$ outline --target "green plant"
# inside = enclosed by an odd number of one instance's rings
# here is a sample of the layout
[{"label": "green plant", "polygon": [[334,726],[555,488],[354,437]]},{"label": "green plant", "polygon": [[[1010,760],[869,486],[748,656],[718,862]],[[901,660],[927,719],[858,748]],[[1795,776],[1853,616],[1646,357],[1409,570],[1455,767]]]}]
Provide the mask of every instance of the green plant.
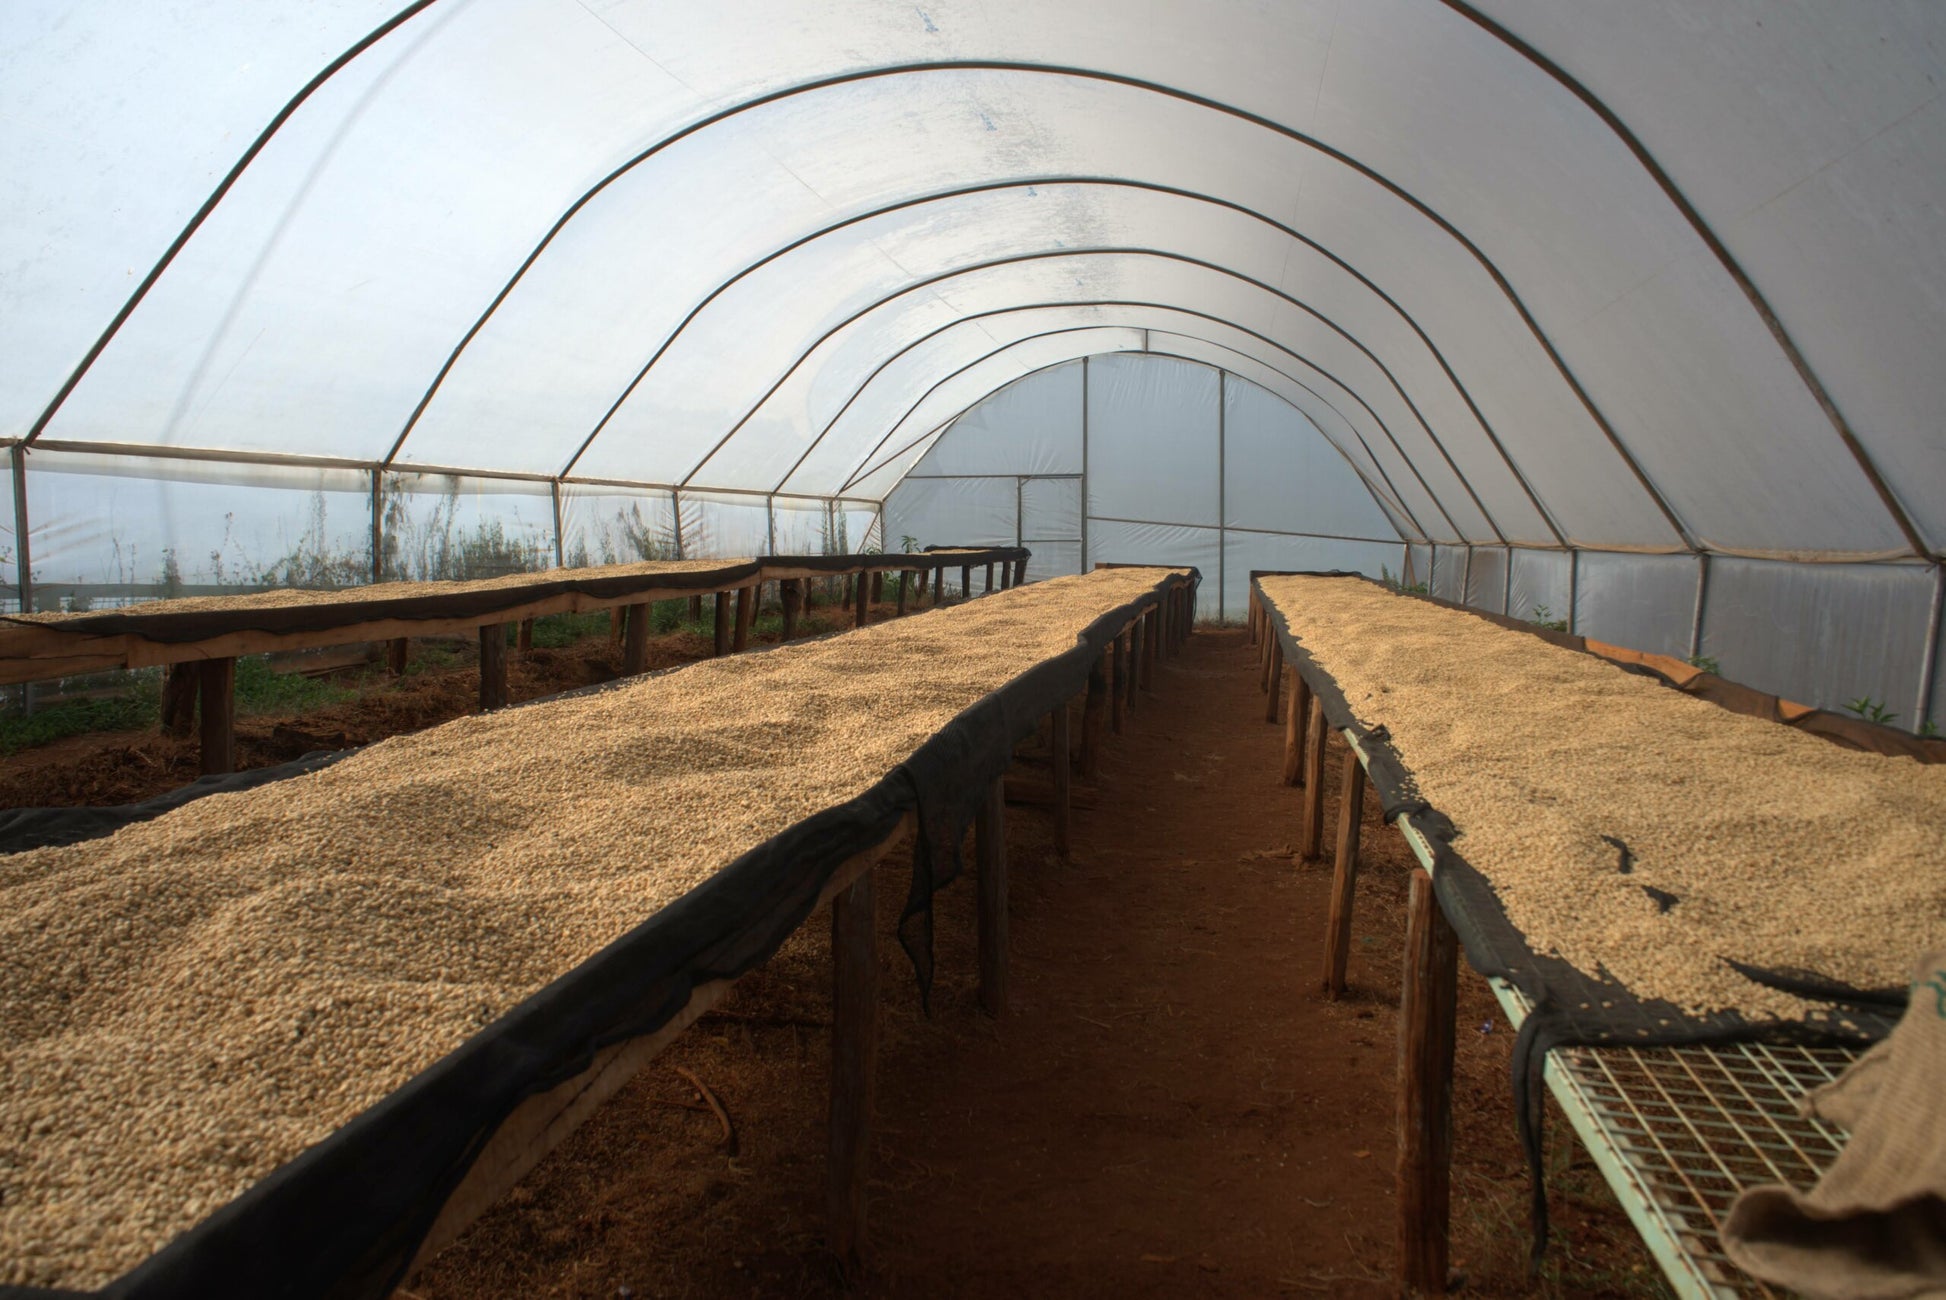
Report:
[{"label": "green plant", "polygon": [[14,709],[0,714],[0,753],[10,754],[74,735],[92,732],[139,730],[155,726],[159,719],[159,684],[152,675],[138,681],[130,691],[109,696],[70,700],[40,708],[30,715]]},{"label": "green plant", "polygon": [[351,698],[356,693],[325,678],[315,678],[299,673],[277,673],[263,655],[238,658],[236,665],[235,701],[238,714],[298,713]]},{"label": "green plant", "polygon": [[1395,576],[1387,566],[1381,565],[1381,583],[1396,592],[1425,595],[1430,591],[1426,582],[1406,584],[1402,575]]},{"label": "green plant", "polygon": [[919,540],[916,536],[904,533],[901,537],[901,548],[903,553],[912,553],[920,549]]},{"label": "green plant", "polygon": [[1898,715],[1889,711],[1879,702],[1868,696],[1862,696],[1854,700],[1847,702],[1844,707],[1863,719],[1877,724],[1888,725],[1892,724]]},{"label": "green plant", "polygon": [[571,645],[588,636],[606,633],[609,625],[607,613],[565,613],[535,618],[533,630],[533,645],[540,648],[561,648]]},{"label": "green plant", "polygon": [[1715,675],[1721,675],[1720,662],[1714,657],[1699,654],[1688,657],[1685,662],[1705,672]]},{"label": "green plant", "polygon": [[1937,738],[1940,734],[1938,725],[1933,719],[1928,719],[1921,724],[1917,734],[1923,738]]},{"label": "green plant", "polygon": [[1564,619],[1555,619],[1549,606],[1545,604],[1536,604],[1534,608],[1532,622],[1545,629],[1564,633],[1568,631],[1568,621]]}]

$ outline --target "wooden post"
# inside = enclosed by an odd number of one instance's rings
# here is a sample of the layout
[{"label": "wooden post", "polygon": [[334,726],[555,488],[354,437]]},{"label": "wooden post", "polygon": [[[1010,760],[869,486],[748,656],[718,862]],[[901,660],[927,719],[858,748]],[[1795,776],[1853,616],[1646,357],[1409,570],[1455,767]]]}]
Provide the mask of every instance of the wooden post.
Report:
[{"label": "wooden post", "polygon": [[855,883],[834,898],[832,908],[832,1058],[828,1140],[828,1230],[830,1246],[842,1269],[853,1273],[859,1266],[866,1233],[866,1190],[877,1049],[877,996],[878,972],[873,875],[867,870]]},{"label": "wooden post", "polygon": [[1065,858],[1071,855],[1071,786],[1073,759],[1071,739],[1070,701],[1063,700],[1051,715],[1050,741],[1053,782],[1056,849]]},{"label": "wooden post", "polygon": [[1112,649],[1112,661],[1109,684],[1110,728],[1113,733],[1120,734],[1123,729],[1125,707],[1128,651],[1126,634],[1115,637]]},{"label": "wooden post", "polygon": [[1249,590],[1247,602],[1247,644],[1256,647],[1259,643],[1259,607],[1254,583]]},{"label": "wooden post", "polygon": [[1023,557],[1015,561],[1014,586],[1024,585],[1027,565],[1027,559]]},{"label": "wooden post", "polygon": [[1307,723],[1303,809],[1304,813],[1300,856],[1305,860],[1315,860],[1321,856],[1323,831],[1324,767],[1328,730],[1321,703],[1314,692],[1311,700]]},{"label": "wooden post", "polygon": [[962,599],[970,599],[972,595],[971,586],[971,565],[961,566],[961,580],[960,593]]},{"label": "wooden post", "polygon": [[626,617],[626,606],[612,606],[607,610],[610,624],[609,629],[611,644],[621,644],[623,640]]},{"label": "wooden post", "polygon": [[989,562],[985,567],[985,580],[982,594],[990,594],[994,591],[995,571],[995,563]]},{"label": "wooden post", "polygon": [[795,635],[800,611],[804,601],[804,581],[799,579],[788,579],[780,582],[780,600],[782,612],[782,640],[788,641]]},{"label": "wooden post", "polygon": [[1142,657],[1140,685],[1143,690],[1152,692],[1154,664],[1160,653],[1161,635],[1162,607],[1159,603],[1148,611],[1144,618],[1143,626],[1145,641]]},{"label": "wooden post", "polygon": [[747,650],[756,609],[759,586],[753,585],[737,589],[735,609],[735,623],[732,649],[736,654]]},{"label": "wooden post", "polygon": [[195,717],[198,689],[198,667],[192,663],[178,663],[170,666],[164,684],[161,702],[161,727],[165,734],[186,738],[192,729]]},{"label": "wooden post", "polygon": [[1261,647],[1260,668],[1260,689],[1266,692],[1273,691],[1277,672],[1281,665],[1281,647],[1274,636],[1269,634],[1268,628]]},{"label": "wooden post", "polygon": [[944,566],[934,568],[932,586],[932,602],[935,607],[939,606],[943,601],[944,583]]},{"label": "wooden post", "polygon": [[650,627],[650,606],[646,601],[619,608],[626,610],[626,621],[622,670],[624,675],[638,675],[646,670],[649,631]]},{"label": "wooden post", "polygon": [[1288,786],[1299,786],[1304,783],[1303,760],[1303,734],[1308,715],[1311,693],[1307,682],[1292,665],[1285,665],[1284,672],[1287,701],[1285,711],[1285,744],[1282,775],[1283,783]]},{"label": "wooden post", "polygon": [[479,627],[479,704],[482,711],[490,711],[505,707],[509,700],[507,668],[506,624],[486,624]]},{"label": "wooden post", "polygon": [[197,666],[197,688],[200,706],[199,727],[200,771],[202,775],[226,774],[235,771],[234,732],[234,704],[235,658],[228,657],[201,661]]},{"label": "wooden post", "polygon": [[719,591],[714,594],[714,635],[713,652],[715,656],[720,657],[730,652],[732,640],[731,617],[731,604],[728,592]]},{"label": "wooden post", "polygon": [[1399,1021],[1398,1154],[1396,1170],[1397,1228],[1402,1290],[1411,1293],[1443,1297],[1448,1283],[1451,1134],[1458,944],[1456,934],[1439,907],[1430,875],[1415,869],[1410,881],[1402,1007]]},{"label": "wooden post", "polygon": [[982,1010],[997,1019],[1006,1013],[1008,950],[1007,877],[1004,812],[1004,777],[992,781],[977,817],[975,827],[978,899],[977,904],[979,999]]},{"label": "wooden post", "polygon": [[1365,771],[1355,751],[1347,744],[1342,770],[1341,801],[1337,830],[1334,872],[1326,939],[1323,983],[1326,994],[1334,999],[1343,995],[1350,942],[1365,781]]},{"label": "wooden post", "polygon": [[901,570],[899,574],[899,582],[896,600],[896,616],[903,617],[908,613],[908,593],[911,582],[911,571]]},{"label": "wooden post", "polygon": [[884,571],[874,571],[871,576],[870,584],[871,594],[871,600],[873,604],[883,603],[883,587],[885,576]]},{"label": "wooden post", "polygon": [[1099,776],[1102,726],[1108,691],[1108,678],[1112,657],[1111,651],[1104,651],[1100,660],[1092,666],[1088,677],[1082,718],[1081,769],[1084,779],[1094,779]]},{"label": "wooden post", "polygon": [[1139,614],[1124,634],[1128,642],[1127,708],[1131,713],[1137,705],[1137,687],[1146,670],[1145,662],[1145,638],[1143,625],[1147,616]]},{"label": "wooden post", "polygon": [[517,649],[523,653],[530,652],[533,647],[534,617],[520,619],[517,636]]},{"label": "wooden post", "polygon": [[700,594],[689,597],[689,621],[693,624],[701,625],[702,617],[702,598]]},{"label": "wooden post", "polygon": [[862,571],[855,576],[853,584],[855,607],[855,626],[861,628],[867,626],[869,619],[869,586],[868,575]]},{"label": "wooden post", "polygon": [[400,637],[391,639],[388,644],[387,657],[388,671],[394,676],[402,676],[406,670],[409,652],[409,638]]}]

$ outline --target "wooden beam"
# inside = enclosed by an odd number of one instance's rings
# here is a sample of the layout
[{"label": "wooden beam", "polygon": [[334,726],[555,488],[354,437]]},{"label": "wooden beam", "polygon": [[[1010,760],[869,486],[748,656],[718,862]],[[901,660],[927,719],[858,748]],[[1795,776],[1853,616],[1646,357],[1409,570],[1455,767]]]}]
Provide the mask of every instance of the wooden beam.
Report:
[{"label": "wooden beam", "polygon": [[200,770],[202,775],[226,774],[235,771],[234,716],[235,658],[206,660],[197,666],[197,690],[199,702],[199,728]]},{"label": "wooden beam", "polygon": [[161,729],[166,734],[184,738],[192,731],[195,715],[198,690],[198,666],[186,663],[170,665],[164,684],[161,699]]},{"label": "wooden beam", "polygon": [[1304,767],[1303,824],[1301,835],[1301,857],[1305,860],[1315,860],[1321,856],[1323,831],[1324,767],[1328,730],[1321,704],[1314,692],[1311,701],[1307,724]]},{"label": "wooden beam", "polygon": [[787,641],[795,637],[800,612],[803,606],[805,597],[805,579],[786,579],[779,582],[782,625],[782,639]]},{"label": "wooden beam", "polygon": [[1127,637],[1125,632],[1113,639],[1112,662],[1109,681],[1110,730],[1118,735],[1123,731],[1125,706],[1128,657]]},{"label": "wooden beam", "polygon": [[1072,786],[1073,757],[1071,742],[1070,702],[1063,699],[1051,716],[1050,741],[1053,780],[1055,836],[1057,851],[1065,858],[1071,856]]},{"label": "wooden beam", "polygon": [[646,671],[651,608],[647,603],[625,607],[626,615],[622,669],[624,675],[638,675]]},{"label": "wooden beam", "polygon": [[868,574],[860,570],[852,582],[855,604],[855,626],[859,628],[867,627],[869,620],[869,606],[870,584]]},{"label": "wooden beam", "polygon": [[478,628],[479,648],[479,704],[482,711],[490,711],[505,707],[509,700],[507,665],[506,624],[483,624]]},{"label": "wooden beam", "polygon": [[718,658],[730,653],[732,641],[731,618],[731,604],[728,592],[720,591],[714,594],[713,653]]},{"label": "wooden beam", "polygon": [[873,877],[868,871],[833,901],[831,947],[833,965],[831,1070],[829,1107],[827,1229],[830,1248],[847,1275],[858,1272],[866,1236],[867,1180],[878,1040],[878,968]]},{"label": "wooden beam", "polygon": [[760,583],[737,589],[735,609],[735,624],[732,649],[734,653],[741,653],[748,649],[760,589]]},{"label": "wooden beam", "polygon": [[1112,661],[1112,650],[1106,650],[1099,661],[1091,667],[1087,682],[1082,719],[1081,766],[1083,778],[1093,780],[1099,776],[1102,731],[1108,693],[1108,679]]},{"label": "wooden beam", "polygon": [[1008,966],[1007,858],[1005,840],[1004,779],[997,779],[990,784],[975,821],[979,996],[981,1009],[997,1019],[1006,1013]]},{"label": "wooden beam", "polygon": [[1401,1289],[1409,1294],[1444,1296],[1448,1286],[1451,1148],[1458,940],[1438,904],[1430,875],[1415,869],[1410,880],[1402,1005],[1399,1022],[1398,1153],[1396,1169],[1397,1238]]},{"label": "wooden beam", "polygon": [[1300,786],[1304,783],[1303,762],[1303,732],[1308,715],[1311,693],[1308,683],[1294,667],[1287,664],[1284,669],[1286,705],[1285,710],[1285,730],[1282,781],[1287,786]]},{"label": "wooden beam", "polygon": [[1274,723],[1280,720],[1280,687],[1284,674],[1289,670],[1284,667],[1281,647],[1273,640],[1272,644],[1265,712],[1265,723]]},{"label": "wooden beam", "polygon": [[406,637],[394,637],[387,642],[387,662],[388,670],[392,676],[403,676],[408,665],[410,639]]},{"label": "wooden beam", "polygon": [[1345,992],[1360,839],[1365,772],[1356,752],[1347,744],[1341,771],[1341,798],[1337,830],[1334,872],[1326,937],[1323,982],[1326,995],[1336,1000]]}]

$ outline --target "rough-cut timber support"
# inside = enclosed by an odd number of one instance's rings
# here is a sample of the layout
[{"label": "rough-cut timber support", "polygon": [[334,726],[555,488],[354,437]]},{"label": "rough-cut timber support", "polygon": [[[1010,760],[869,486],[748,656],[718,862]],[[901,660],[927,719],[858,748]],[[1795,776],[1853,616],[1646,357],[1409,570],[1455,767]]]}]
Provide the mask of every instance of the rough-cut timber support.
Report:
[{"label": "rough-cut timber support", "polygon": [[745,651],[748,647],[760,591],[759,584],[737,589],[735,609],[735,622],[732,650],[737,653]]},{"label": "rough-cut timber support", "polygon": [[1303,733],[1309,710],[1311,692],[1307,681],[1289,664],[1283,671],[1287,701],[1285,712],[1285,732],[1282,780],[1286,786],[1298,786],[1304,784],[1303,761]]},{"label": "rough-cut timber support", "polygon": [[995,1018],[1005,1015],[1007,1003],[1008,958],[1007,863],[1005,846],[1004,777],[991,782],[976,819],[977,904],[979,999],[982,1010]]},{"label": "rough-cut timber support", "polygon": [[1082,718],[1081,769],[1084,779],[1092,780],[1099,776],[1102,727],[1108,692],[1108,680],[1113,650],[1106,650],[1098,662],[1092,666],[1088,677]]},{"label": "rough-cut timber support", "polygon": [[1143,690],[1153,690],[1154,664],[1160,653],[1162,638],[1161,632],[1163,616],[1163,606],[1159,603],[1148,611],[1144,619],[1143,628],[1145,635],[1145,643],[1142,658],[1140,685]]},{"label": "rough-cut timber support", "polygon": [[388,671],[394,676],[402,676],[406,669],[409,653],[409,638],[400,637],[391,639],[388,643],[387,654]]},{"label": "rough-cut timber support", "polygon": [[971,582],[971,574],[972,570],[970,565],[961,566],[960,573],[961,577],[960,592],[962,599],[970,599],[972,595]]},{"label": "rough-cut timber support", "polygon": [[234,705],[235,661],[233,656],[203,661],[197,665],[198,674],[200,770],[203,775],[227,774],[235,770],[234,753]]},{"label": "rough-cut timber support", "polygon": [[714,635],[713,654],[720,657],[730,652],[732,642],[731,609],[730,596],[725,592],[717,592],[714,596]]},{"label": "rough-cut timber support", "polygon": [[1261,645],[1260,664],[1260,689],[1266,692],[1273,691],[1277,672],[1281,667],[1281,648],[1273,636],[1266,634]]},{"label": "rough-cut timber support", "polygon": [[1124,632],[1113,640],[1113,659],[1109,687],[1110,723],[1112,732],[1119,734],[1123,731],[1128,671],[1128,639]]},{"label": "rough-cut timber support", "polygon": [[1320,700],[1313,694],[1308,715],[1305,747],[1303,808],[1304,812],[1300,856],[1305,860],[1315,860],[1320,857],[1322,848],[1324,809],[1324,767],[1328,729]]},{"label": "rough-cut timber support", "polygon": [[1138,616],[1124,633],[1128,646],[1126,694],[1126,708],[1132,713],[1137,703],[1137,686],[1144,669],[1143,664],[1144,652],[1143,616]]},{"label": "rough-cut timber support", "polygon": [[866,1236],[866,1191],[877,1050],[878,976],[873,875],[868,871],[832,901],[832,949],[833,966],[832,1051],[828,1161],[828,1233],[831,1250],[846,1273],[857,1272]]},{"label": "rough-cut timber support", "polygon": [[702,617],[702,598],[700,594],[689,597],[689,621],[693,624],[701,625]]},{"label": "rough-cut timber support", "polygon": [[855,604],[855,626],[862,628],[869,623],[869,599],[870,587],[868,575],[862,571],[856,575],[852,584]]},{"label": "rough-cut timber support", "polygon": [[1051,715],[1050,742],[1054,799],[1054,813],[1056,848],[1065,859],[1071,853],[1071,785],[1073,761],[1071,738],[1070,703],[1064,699]]},{"label": "rough-cut timber support", "polygon": [[905,616],[908,611],[908,594],[911,583],[911,573],[907,571],[901,571],[898,576],[898,586],[896,600],[896,616]]},{"label": "rough-cut timber support", "polygon": [[479,628],[479,703],[482,711],[489,711],[505,707],[509,700],[507,665],[506,624],[485,624]]},{"label": "rough-cut timber support", "polygon": [[1270,666],[1268,674],[1265,719],[1266,723],[1274,723],[1279,720],[1280,710],[1280,687],[1283,676],[1288,670],[1284,667],[1281,649],[1273,639],[1270,656]]},{"label": "rough-cut timber support", "polygon": [[518,625],[517,642],[517,649],[523,653],[531,651],[533,647],[534,618],[530,617],[521,620]]},{"label": "rough-cut timber support", "polygon": [[626,620],[622,671],[624,675],[638,675],[646,671],[649,633],[651,623],[649,603],[643,602],[623,607],[626,611]]},{"label": "rough-cut timber support", "polygon": [[881,571],[874,571],[871,576],[870,583],[871,600],[874,604],[882,602],[884,580],[886,575]]},{"label": "rough-cut timber support", "polygon": [[1437,901],[1430,875],[1415,869],[1410,882],[1402,1004],[1399,1022],[1398,1153],[1396,1172],[1397,1223],[1401,1289],[1408,1294],[1444,1296],[1448,1282],[1451,1136],[1458,942]]},{"label": "rough-cut timber support", "polygon": [[932,603],[936,607],[943,603],[944,597],[944,566],[935,569],[933,573],[932,592]]},{"label": "rough-cut timber support", "polygon": [[1334,1000],[1343,995],[1349,953],[1365,780],[1365,772],[1356,752],[1347,744],[1342,770],[1341,799],[1337,830],[1334,872],[1326,937],[1323,985],[1325,993]]},{"label": "rough-cut timber support", "polygon": [[805,588],[803,580],[788,579],[780,582],[780,601],[782,613],[782,639],[787,641],[793,638],[796,632],[799,615],[804,603]]},{"label": "rough-cut timber support", "polygon": [[192,729],[195,716],[198,688],[197,664],[185,662],[170,665],[164,685],[161,702],[161,722],[163,733],[185,738]]},{"label": "rough-cut timber support", "polygon": [[989,562],[985,567],[985,574],[983,590],[982,594],[989,594],[994,591],[995,575],[995,563]]},{"label": "rough-cut timber support", "polygon": [[618,645],[623,642],[626,619],[626,606],[613,606],[607,611],[609,620],[609,632],[611,643]]},{"label": "rough-cut timber support", "polygon": [[1020,558],[1014,562],[1014,586],[1019,586],[1025,584],[1027,563],[1026,558]]}]

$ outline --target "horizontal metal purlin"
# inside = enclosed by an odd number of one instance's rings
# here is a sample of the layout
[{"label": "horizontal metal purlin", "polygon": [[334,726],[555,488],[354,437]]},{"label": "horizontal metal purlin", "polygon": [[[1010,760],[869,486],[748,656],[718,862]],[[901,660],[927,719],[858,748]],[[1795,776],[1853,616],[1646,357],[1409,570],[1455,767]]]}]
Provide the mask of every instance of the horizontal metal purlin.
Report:
[{"label": "horizontal metal purlin", "polygon": [[1172,527],[1214,532],[1222,531],[1323,540],[1330,540],[1393,546],[1401,544],[1399,538],[1376,539],[1327,534],[1258,529],[1245,529],[1214,524],[1198,524],[1159,520],[1142,520],[1089,514],[1088,519],[1139,526]]},{"label": "horizontal metal purlin", "polygon": [[1082,476],[1078,471],[1070,473],[1029,473],[1025,474],[1007,473],[959,474],[906,474],[901,481],[924,480],[981,480],[988,479],[1021,480],[1079,481]]}]

